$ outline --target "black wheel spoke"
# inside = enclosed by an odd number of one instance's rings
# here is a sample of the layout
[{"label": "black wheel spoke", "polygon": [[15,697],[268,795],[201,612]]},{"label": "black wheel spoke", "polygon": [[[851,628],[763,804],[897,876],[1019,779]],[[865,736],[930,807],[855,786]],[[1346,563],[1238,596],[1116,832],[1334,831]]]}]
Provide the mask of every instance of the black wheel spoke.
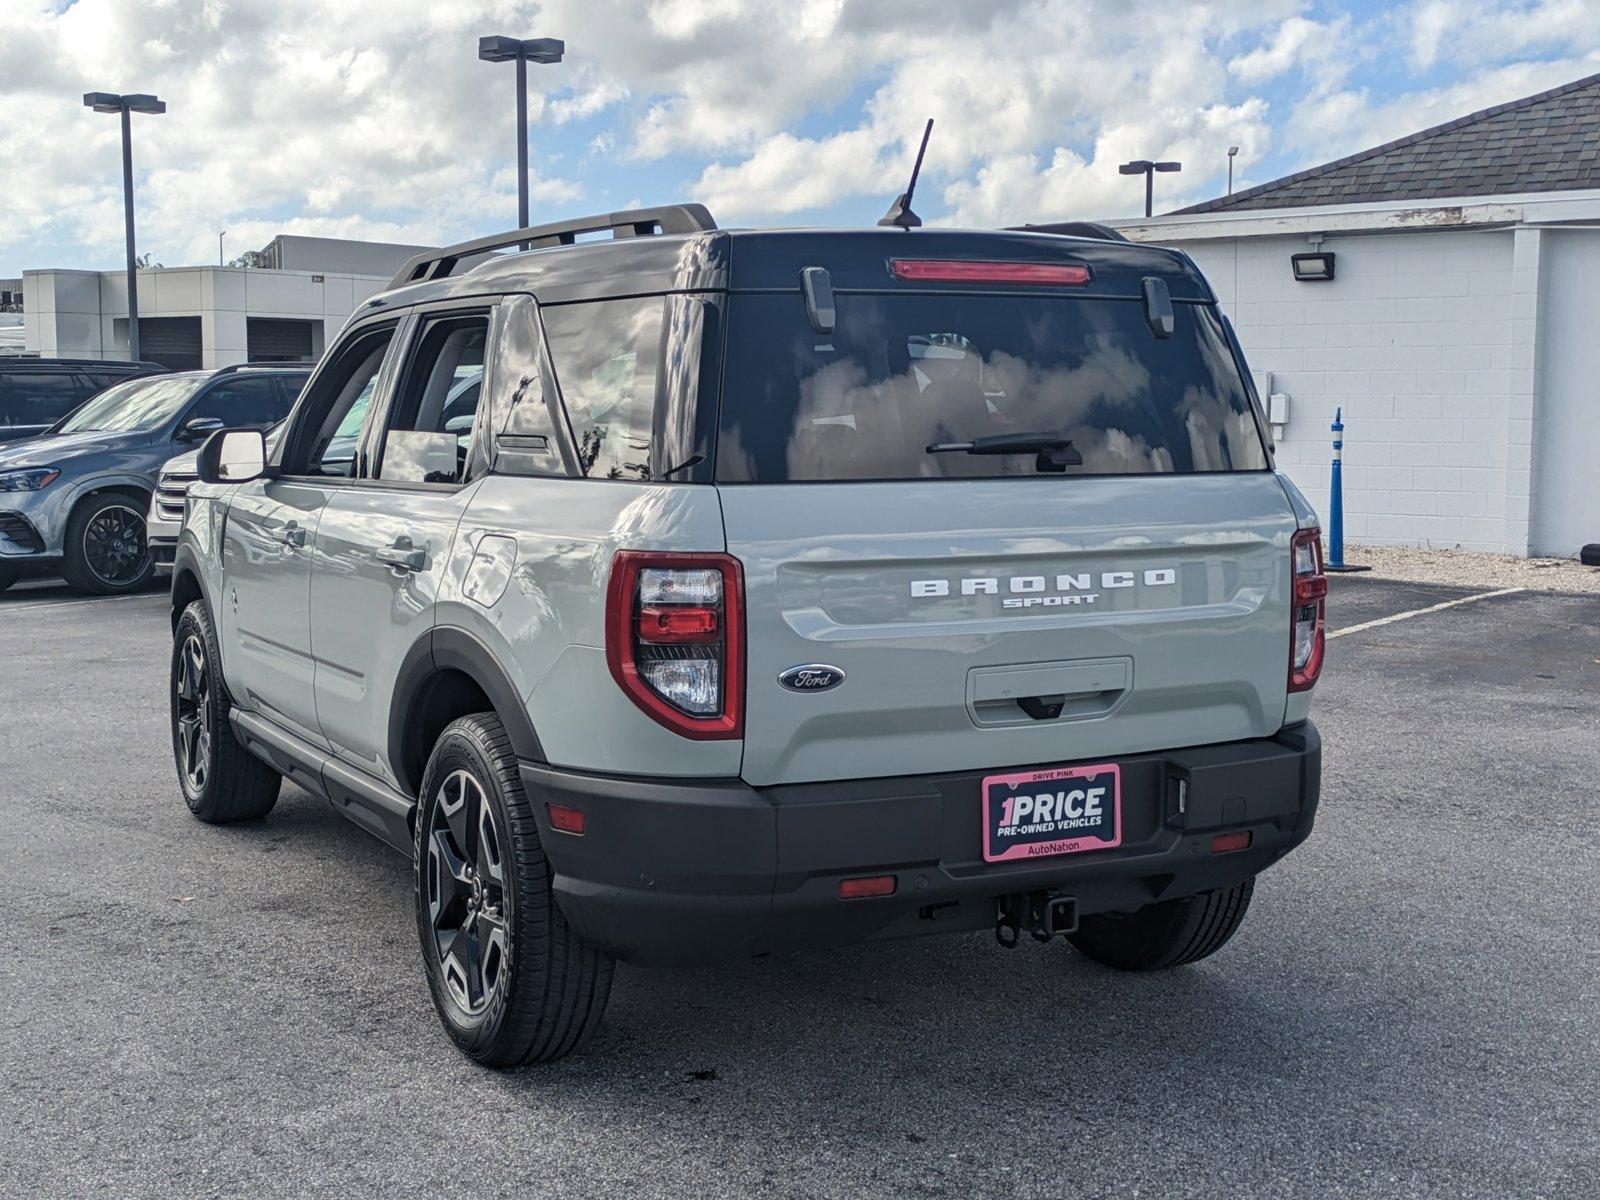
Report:
[{"label": "black wheel spoke", "polygon": [[191,633],[179,648],[175,665],[175,738],[180,768],[192,792],[198,793],[205,785],[211,753],[211,715],[208,705],[208,675],[204,643],[197,634]]},{"label": "black wheel spoke", "polygon": [[426,883],[433,936],[445,986],[457,1005],[471,1014],[483,1010],[500,986],[509,956],[509,933],[505,913],[506,869],[502,838],[483,786],[468,769],[454,770],[436,787],[427,838]]},{"label": "black wheel spoke", "polygon": [[84,562],[98,579],[109,585],[127,584],[137,578],[145,568],[148,556],[143,519],[130,509],[115,503],[95,514],[84,527],[82,546]]}]

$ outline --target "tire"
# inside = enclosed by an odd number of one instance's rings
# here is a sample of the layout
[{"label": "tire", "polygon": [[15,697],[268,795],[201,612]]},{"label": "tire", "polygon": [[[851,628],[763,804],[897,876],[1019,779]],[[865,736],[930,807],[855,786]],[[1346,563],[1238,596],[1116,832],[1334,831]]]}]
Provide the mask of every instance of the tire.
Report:
[{"label": "tire", "polygon": [[69,517],[64,541],[63,576],[74,589],[99,595],[120,595],[139,591],[150,582],[155,565],[145,540],[145,517],[149,505],[124,492],[105,492],[80,502]]},{"label": "tire", "polygon": [[1240,926],[1249,907],[1255,881],[1253,877],[1230,888],[1157,903],[1124,915],[1105,914],[1083,917],[1078,932],[1068,938],[1081,953],[1101,964],[1126,971],[1155,971],[1183,965],[1208,957],[1226,944]]},{"label": "tire", "polygon": [[583,1046],[600,1025],[612,982],[613,960],[577,937],[551,895],[551,872],[505,728],[492,712],[460,718],[445,729],[430,755],[422,785],[416,833],[415,904],[424,965],[436,1009],[447,1032],[465,1054],[486,1067],[510,1068],[562,1058]]},{"label": "tire", "polygon": [[175,629],[169,687],[173,751],[180,783],[189,810],[204,823],[219,824],[262,818],[275,806],[281,784],[281,776],[250,753],[236,740],[229,716],[231,701],[216,666],[220,661],[215,633],[204,600],[196,600],[184,610]]}]

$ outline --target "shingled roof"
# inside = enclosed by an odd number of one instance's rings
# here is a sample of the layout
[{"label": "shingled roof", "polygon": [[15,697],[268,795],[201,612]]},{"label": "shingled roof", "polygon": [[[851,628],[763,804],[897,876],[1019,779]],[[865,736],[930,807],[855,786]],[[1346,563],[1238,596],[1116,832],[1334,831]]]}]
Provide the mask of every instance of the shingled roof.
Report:
[{"label": "shingled roof", "polygon": [[1359,153],[1238,192],[1177,211],[1183,214],[1600,188],[1600,73],[1525,98],[1485,109]]}]

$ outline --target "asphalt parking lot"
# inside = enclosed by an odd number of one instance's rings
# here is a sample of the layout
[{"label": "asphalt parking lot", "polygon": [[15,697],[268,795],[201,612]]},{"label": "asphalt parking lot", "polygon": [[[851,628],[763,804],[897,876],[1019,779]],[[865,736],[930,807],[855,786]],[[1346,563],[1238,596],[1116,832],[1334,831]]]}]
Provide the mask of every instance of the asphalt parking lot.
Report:
[{"label": "asphalt parking lot", "polygon": [[7,1196],[402,1195],[1243,1197],[1247,1196],[1592,1197],[1600,1180],[1600,854],[1596,848],[1600,720],[1600,599],[1519,591],[1376,626],[1369,622],[1476,594],[1469,590],[1338,577],[1330,608],[1334,638],[1315,713],[1326,742],[1323,808],[1311,842],[1262,878],[1243,931],[1214,959],[1163,977],[1118,976],[1059,944],[1006,951],[984,934],[772,959],[695,972],[619,971],[606,1027],[583,1056],[513,1076],[487,1074],[459,1057],[438,1027],[417,962],[408,863],[292,787],[264,824],[217,830],[191,820],[176,789],[167,738],[165,596],[84,602],[45,586],[0,595],[0,769],[9,826],[0,848],[0,991],[6,1115],[0,1122],[0,1193]]}]

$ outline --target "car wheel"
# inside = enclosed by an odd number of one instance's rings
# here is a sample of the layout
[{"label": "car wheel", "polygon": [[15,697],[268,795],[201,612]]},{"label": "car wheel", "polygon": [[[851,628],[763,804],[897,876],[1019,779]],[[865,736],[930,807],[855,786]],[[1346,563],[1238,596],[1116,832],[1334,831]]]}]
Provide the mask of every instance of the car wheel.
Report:
[{"label": "car wheel", "polygon": [[433,749],[424,775],[416,829],[415,903],[425,969],[433,999],[445,1029],[463,1052],[483,1065],[504,1068],[561,1058],[585,1044],[599,1026],[611,985],[613,960],[577,937],[552,897],[550,871],[532,810],[504,726],[491,712],[461,718],[446,728]]},{"label": "car wheel", "polygon": [[145,518],[147,507],[129,494],[110,492],[91,497],[79,504],[69,519],[65,536],[62,572],[68,583],[78,590],[104,595],[126,594],[143,588],[152,576],[154,564],[146,543]]},{"label": "car wheel", "polygon": [[1083,917],[1077,932],[1068,938],[1076,948],[1090,958],[1105,965],[1128,971],[1159,970],[1195,962],[1216,952],[1235,934],[1249,907],[1255,880],[1251,878],[1230,888],[1157,903],[1126,914],[1106,914]]},{"label": "car wheel", "polygon": [[175,629],[171,666],[170,693],[172,743],[180,784],[190,811],[205,823],[218,824],[263,817],[274,807],[281,784],[281,776],[250,753],[236,740],[229,717],[230,702],[218,669],[219,658],[214,630],[204,600],[196,600],[185,609]]}]

